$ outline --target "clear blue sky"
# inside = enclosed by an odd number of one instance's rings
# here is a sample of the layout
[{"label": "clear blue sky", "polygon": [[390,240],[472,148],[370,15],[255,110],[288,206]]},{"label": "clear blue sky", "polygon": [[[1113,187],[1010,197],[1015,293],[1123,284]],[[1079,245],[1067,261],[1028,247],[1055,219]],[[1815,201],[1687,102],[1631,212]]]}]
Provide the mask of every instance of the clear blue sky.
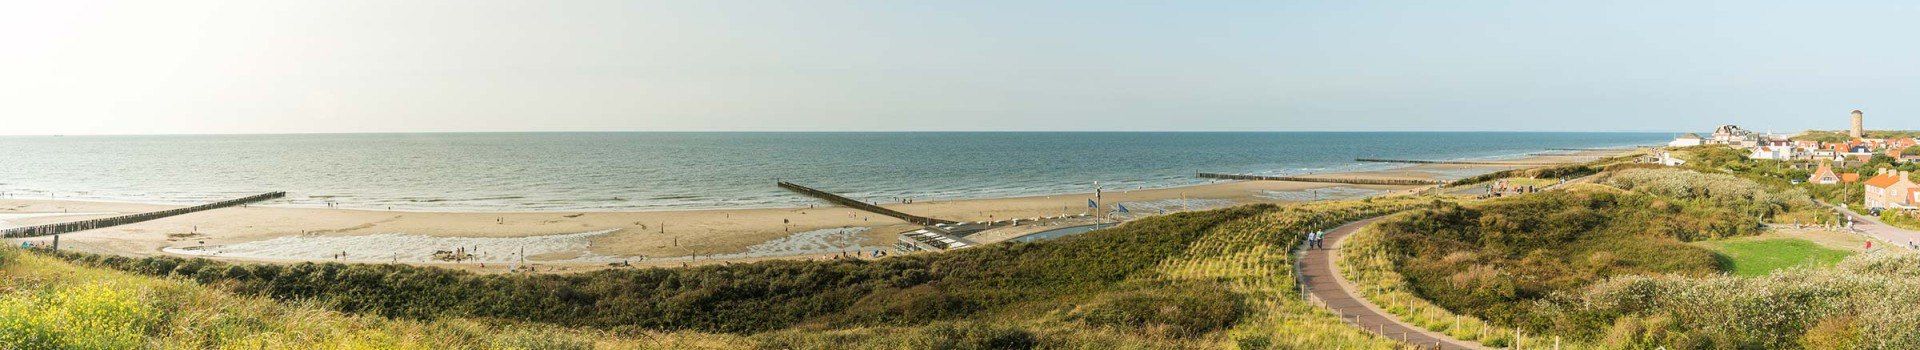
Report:
[{"label": "clear blue sky", "polygon": [[1204,2],[880,1],[464,1],[9,2],[0,9],[0,134],[284,133],[323,132],[654,130],[1472,130],[1532,131],[1705,130],[1729,122],[1759,131],[1844,128],[1849,110],[1865,109],[1869,128],[1920,129],[1920,5],[1911,2],[1611,1]]}]

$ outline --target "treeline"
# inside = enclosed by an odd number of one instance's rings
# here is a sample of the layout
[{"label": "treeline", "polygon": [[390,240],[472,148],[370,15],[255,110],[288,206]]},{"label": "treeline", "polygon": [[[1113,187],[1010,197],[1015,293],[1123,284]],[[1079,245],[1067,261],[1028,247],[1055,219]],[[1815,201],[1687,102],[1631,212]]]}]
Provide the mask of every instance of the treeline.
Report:
[{"label": "treeline", "polygon": [[[1215,226],[1279,212],[1274,205],[1255,205],[1199,212],[1180,213],[1139,220],[1118,227],[1044,242],[1000,244],[937,254],[918,254],[871,261],[776,261],[670,269],[607,270],[572,274],[514,275],[480,274],[442,268],[389,264],[302,263],[296,264],[243,264],[165,256],[136,258],[67,252],[51,253],[67,260],[149,275],[185,278],[237,292],[283,300],[313,300],[345,312],[413,319],[457,317],[493,318],[615,330],[685,330],[747,334],[797,327],[913,326],[1000,315],[1059,314],[1093,328],[1150,329],[1163,336],[1186,337],[1207,334],[1232,325],[1246,315],[1239,297],[1216,281],[1192,280],[1138,283],[1164,261],[1181,258],[1195,242],[1215,233]],[[1374,207],[1330,212],[1286,212],[1309,217],[1282,228],[1291,235],[1388,210]],[[1018,344],[1034,334],[1000,330],[981,342]]]},{"label": "treeline", "polygon": [[1738,176],[1723,174],[1710,174],[1675,168],[1652,169],[1630,169],[1606,173],[1597,179],[1597,183],[1697,204],[1689,207],[1696,216],[1732,214],[1765,219],[1773,222],[1788,223],[1796,220],[1806,223],[1823,222],[1832,215],[1815,203],[1803,189],[1791,187],[1772,188]]}]

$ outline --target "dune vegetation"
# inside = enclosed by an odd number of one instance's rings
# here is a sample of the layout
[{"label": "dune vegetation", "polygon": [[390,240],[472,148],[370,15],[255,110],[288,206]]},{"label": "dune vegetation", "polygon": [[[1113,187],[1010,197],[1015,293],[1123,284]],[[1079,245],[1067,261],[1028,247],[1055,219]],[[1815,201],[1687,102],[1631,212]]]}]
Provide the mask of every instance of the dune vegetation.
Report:
[{"label": "dune vegetation", "polygon": [[1539,333],[1562,327],[1559,320],[1534,313],[1533,303],[1556,292],[1576,290],[1611,276],[1637,274],[1707,275],[1719,271],[1713,252],[1682,243],[1686,240],[1722,237],[1752,230],[1754,219],[1735,215],[1698,215],[1703,210],[1678,202],[1641,194],[1618,194],[1606,192],[1548,192],[1460,205],[1444,204],[1395,216],[1377,223],[1378,254],[1384,254],[1417,295],[1444,307],[1499,324]]},{"label": "dune vegetation", "polygon": [[0,248],[0,348],[15,349],[233,348],[263,349],[366,348],[422,349],[469,348],[526,349],[625,348],[714,348],[745,343],[730,336],[687,334],[659,341],[640,342],[597,331],[569,329],[546,325],[462,319],[404,320],[340,313],[313,302],[281,302],[261,297],[239,296],[185,280],[153,278],[112,270],[79,266],[15,248]]},{"label": "dune vegetation", "polygon": [[[294,337],[312,344],[383,344],[382,339],[476,339],[449,347],[513,347],[517,334],[577,334],[569,337],[540,338],[572,347],[951,348],[1394,348],[1397,343],[1345,325],[1334,313],[1303,303],[1293,279],[1289,252],[1303,232],[1423,205],[1417,197],[1285,205],[1256,205],[1148,218],[1110,229],[1043,242],[1002,244],[936,254],[917,254],[870,261],[778,261],[676,269],[609,270],[574,274],[488,275],[440,268],[386,264],[242,264],[170,257],[133,258],[68,252],[31,254],[10,253],[9,261],[129,281],[92,287],[154,309],[227,316],[226,306],[323,315],[353,326],[327,327],[270,320],[223,321],[216,316],[168,316],[115,331],[121,341],[146,343],[185,341],[188,347],[225,347],[264,337]],[[62,277],[60,285],[11,289],[8,307],[18,308],[60,302],[32,299],[89,284]],[[233,322],[242,326],[196,336],[178,336],[204,322]],[[6,343],[23,348],[63,346],[34,337]],[[213,303],[168,297],[182,294],[243,303]],[[94,316],[79,315],[72,322],[95,322]]]},{"label": "dune vegetation", "polygon": [[1797,267],[1822,267],[1832,265],[1854,254],[1854,252],[1827,248],[1809,240],[1790,238],[1770,238],[1768,239],[1738,239],[1704,242],[1703,247],[1714,251],[1722,256],[1723,269],[1735,275],[1748,277],[1765,275],[1775,271]]},{"label": "dune vegetation", "polygon": [[1658,346],[1679,349],[1714,348],[1827,349],[1920,349],[1920,308],[1909,307],[1920,302],[1920,255],[1910,252],[1881,252],[1848,258],[1833,267],[1821,269],[1794,268],[1752,278],[1728,275],[1698,276],[1622,276],[1541,304],[1541,313],[1573,319],[1611,320],[1594,335],[1617,348],[1650,348]]},{"label": "dune vegetation", "polygon": [[1666,168],[1621,168],[1595,175],[1595,184],[1558,191],[1464,203],[1436,203],[1390,217],[1347,239],[1339,263],[1366,298],[1409,323],[1458,338],[1494,346],[1586,348],[1914,348],[1920,313],[1897,305],[1912,305],[1920,295],[1908,284],[1920,282],[1920,256],[1883,252],[1846,258],[1853,253],[1775,234],[1757,237],[1766,222],[1817,222],[1832,214],[1797,187],[1764,185],[1737,175]]}]

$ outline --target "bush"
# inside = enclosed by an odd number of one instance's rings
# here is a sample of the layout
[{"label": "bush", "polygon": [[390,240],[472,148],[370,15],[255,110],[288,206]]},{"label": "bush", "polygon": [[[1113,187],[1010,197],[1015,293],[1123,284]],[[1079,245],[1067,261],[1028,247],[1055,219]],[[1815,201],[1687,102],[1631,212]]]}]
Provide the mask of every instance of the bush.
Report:
[{"label": "bush", "polygon": [[1217,285],[1199,284],[1126,293],[1091,303],[1071,312],[1068,318],[1096,327],[1139,330],[1149,334],[1181,338],[1198,336],[1228,327],[1240,319],[1245,311],[1239,297]]},{"label": "bush", "polygon": [[[1752,226],[1751,218],[1742,222],[1739,216],[1694,217],[1688,205],[1662,202],[1671,200],[1640,194],[1619,194],[1608,192],[1545,192],[1537,194],[1504,198],[1468,205],[1442,204],[1392,217],[1376,224],[1379,252],[1389,259],[1417,295],[1443,307],[1500,324],[1542,332],[1571,321],[1536,314],[1533,303],[1561,291],[1576,290],[1610,276],[1647,273],[1701,275],[1716,273],[1719,265],[1712,252],[1680,243],[1684,240],[1732,235]],[[1587,329],[1605,328],[1606,324],[1580,324]]]},{"label": "bush", "polygon": [[1539,305],[1543,313],[1556,317],[1629,320],[1634,319],[1664,320],[1632,327],[1640,334],[1665,334],[1661,338],[1645,337],[1608,336],[1609,347],[1643,347],[1663,341],[1671,348],[1778,348],[1913,349],[1920,345],[1920,310],[1906,306],[1920,303],[1920,255],[1906,252],[1857,255],[1825,270],[1793,269],[1755,278],[1728,276],[1620,276]]}]

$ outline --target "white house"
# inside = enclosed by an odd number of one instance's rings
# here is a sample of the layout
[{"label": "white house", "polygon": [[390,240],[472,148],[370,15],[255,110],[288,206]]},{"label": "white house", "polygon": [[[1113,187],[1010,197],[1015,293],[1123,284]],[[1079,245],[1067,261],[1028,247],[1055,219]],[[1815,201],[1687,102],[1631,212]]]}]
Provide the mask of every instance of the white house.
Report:
[{"label": "white house", "polygon": [[1670,147],[1685,147],[1696,146],[1704,144],[1704,140],[1700,135],[1692,133],[1686,133],[1678,136],[1667,145]]},{"label": "white house", "polygon": [[1671,152],[1660,152],[1659,157],[1659,163],[1666,166],[1677,166],[1684,165],[1686,162],[1685,161],[1672,156]]},{"label": "white house", "polygon": [[1760,146],[1752,149],[1752,153],[1748,156],[1751,159],[1790,160],[1793,156],[1792,150],[1788,147]]}]

